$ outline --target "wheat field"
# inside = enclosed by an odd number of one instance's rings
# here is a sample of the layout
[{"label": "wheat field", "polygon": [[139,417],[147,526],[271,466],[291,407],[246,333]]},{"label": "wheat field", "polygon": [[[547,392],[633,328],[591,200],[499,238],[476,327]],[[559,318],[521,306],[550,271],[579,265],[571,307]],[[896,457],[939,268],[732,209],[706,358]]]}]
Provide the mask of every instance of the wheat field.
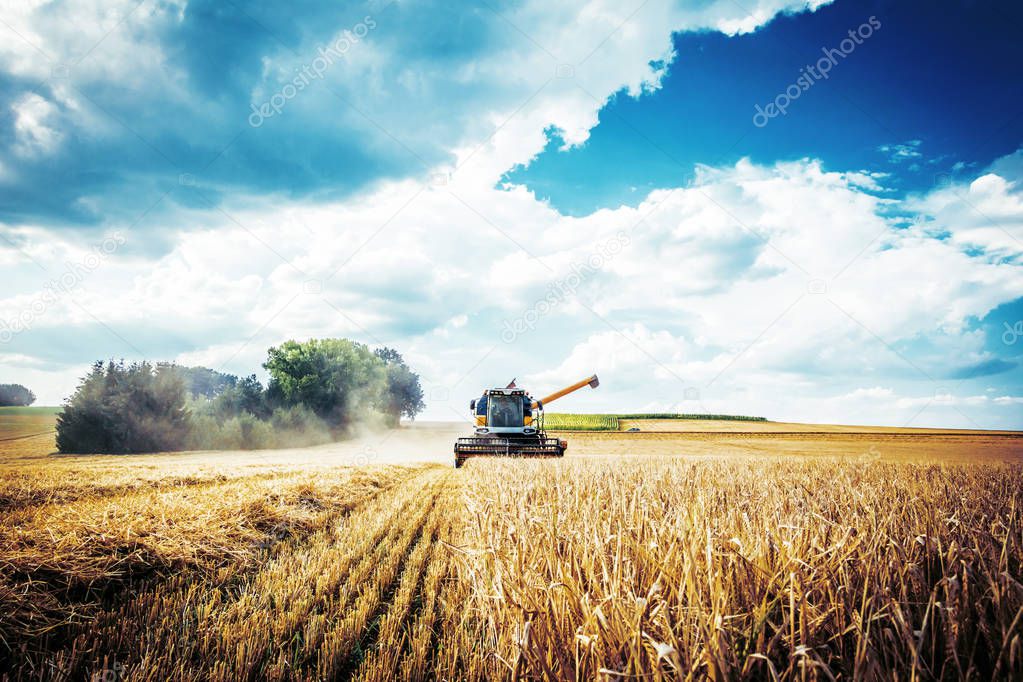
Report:
[{"label": "wheat field", "polygon": [[1023,466],[1014,463],[966,464],[890,461],[875,457],[713,456],[569,456],[562,460],[474,460],[458,471],[440,464],[311,466],[260,459],[215,466],[200,458],[29,458],[3,469],[0,494],[0,673],[3,679],[251,680],[532,679],[1021,679],[1023,666]]}]

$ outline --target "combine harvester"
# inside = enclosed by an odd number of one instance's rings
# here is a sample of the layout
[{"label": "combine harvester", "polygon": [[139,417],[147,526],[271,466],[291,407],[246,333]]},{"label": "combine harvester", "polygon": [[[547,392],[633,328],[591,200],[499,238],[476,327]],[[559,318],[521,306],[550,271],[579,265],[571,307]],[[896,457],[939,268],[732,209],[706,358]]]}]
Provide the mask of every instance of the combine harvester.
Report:
[{"label": "combine harvester", "polygon": [[553,393],[540,400],[535,400],[523,389],[517,387],[514,379],[507,387],[484,390],[480,399],[471,401],[470,409],[475,419],[475,435],[457,439],[454,447],[455,467],[460,468],[467,458],[481,456],[522,457],[562,457],[567,447],[567,441],[547,436],[543,426],[543,411],[546,404],[586,386],[596,388],[599,384],[598,376],[594,375]]}]

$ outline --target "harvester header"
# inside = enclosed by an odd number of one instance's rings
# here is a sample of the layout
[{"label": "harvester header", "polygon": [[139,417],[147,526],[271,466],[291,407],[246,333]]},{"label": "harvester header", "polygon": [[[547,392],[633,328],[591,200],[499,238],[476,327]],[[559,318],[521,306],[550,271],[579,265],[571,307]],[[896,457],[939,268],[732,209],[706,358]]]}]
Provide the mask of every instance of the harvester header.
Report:
[{"label": "harvester header", "polygon": [[517,386],[514,379],[505,387],[484,390],[482,396],[470,402],[475,428],[475,436],[457,439],[454,449],[456,468],[461,466],[467,458],[475,456],[550,457],[562,457],[567,447],[567,441],[548,437],[543,427],[543,411],[546,404],[587,386],[595,389],[600,383],[595,374],[536,400],[526,390]]}]

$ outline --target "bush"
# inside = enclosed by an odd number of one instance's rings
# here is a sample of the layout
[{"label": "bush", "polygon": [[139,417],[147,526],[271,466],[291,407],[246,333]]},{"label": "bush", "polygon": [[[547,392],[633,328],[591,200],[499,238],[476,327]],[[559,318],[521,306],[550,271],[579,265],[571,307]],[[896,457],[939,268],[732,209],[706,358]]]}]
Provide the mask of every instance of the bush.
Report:
[{"label": "bush", "polygon": [[192,409],[190,432],[186,445],[188,450],[211,450],[268,449],[284,447],[298,447],[330,442],[335,438],[327,425],[307,408],[301,406],[275,409],[266,421],[250,413],[242,413],[234,416],[224,417],[218,414],[215,407],[199,406]]},{"label": "bush", "polygon": [[261,384],[255,375],[250,375],[226,388],[212,400],[212,411],[223,419],[247,413],[266,420],[272,411],[269,400]]},{"label": "bush", "polygon": [[57,416],[57,447],[61,453],[110,453],[114,454],[181,450],[187,441],[190,429],[189,414],[185,406],[185,389],[181,378],[165,368],[153,366],[145,362],[128,365],[111,361],[105,365],[101,362],[96,363]]},{"label": "bush", "polygon": [[329,442],[332,438],[331,430],[325,422],[317,417],[309,408],[300,405],[284,408],[278,408],[273,411],[270,421],[275,431],[285,434],[291,434],[287,442],[300,441],[306,444]]},{"label": "bush", "polygon": [[193,367],[181,366],[170,363],[159,363],[158,369],[167,369],[176,373],[182,378],[187,392],[193,398],[203,397],[207,399],[212,399],[237,385],[239,380],[236,376],[219,372],[203,367]]},{"label": "bush", "polygon": [[193,415],[187,449],[192,450],[233,450],[273,448],[277,446],[277,440],[271,426],[251,415],[244,414],[224,420],[210,415]]}]

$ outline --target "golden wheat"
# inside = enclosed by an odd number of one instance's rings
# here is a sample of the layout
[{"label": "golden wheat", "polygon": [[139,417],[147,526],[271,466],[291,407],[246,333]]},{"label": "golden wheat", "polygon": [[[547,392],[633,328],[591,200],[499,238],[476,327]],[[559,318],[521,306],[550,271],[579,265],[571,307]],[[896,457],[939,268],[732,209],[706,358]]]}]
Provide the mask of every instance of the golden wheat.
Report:
[{"label": "golden wheat", "polygon": [[1018,679],[1023,673],[1023,467],[887,463],[868,458],[700,457],[576,457],[559,461],[475,460],[459,471],[428,464],[414,467],[316,468],[251,463],[215,473],[192,461],[140,460],[137,476],[107,457],[48,462],[5,473],[0,510],[0,676],[12,679],[78,679],[95,675],[136,680],[500,679],[851,678]]},{"label": "golden wheat", "polygon": [[490,626],[497,654],[508,667],[491,673],[558,678],[705,676],[714,679],[745,677],[883,678],[892,676],[951,679],[1018,676],[1023,670],[1023,588],[1021,584],[1023,492],[1020,467],[995,468],[769,460],[687,462],[676,459],[633,461],[626,467],[579,459],[555,463],[489,462],[474,467],[470,481],[469,544],[475,546],[473,606]]}]

